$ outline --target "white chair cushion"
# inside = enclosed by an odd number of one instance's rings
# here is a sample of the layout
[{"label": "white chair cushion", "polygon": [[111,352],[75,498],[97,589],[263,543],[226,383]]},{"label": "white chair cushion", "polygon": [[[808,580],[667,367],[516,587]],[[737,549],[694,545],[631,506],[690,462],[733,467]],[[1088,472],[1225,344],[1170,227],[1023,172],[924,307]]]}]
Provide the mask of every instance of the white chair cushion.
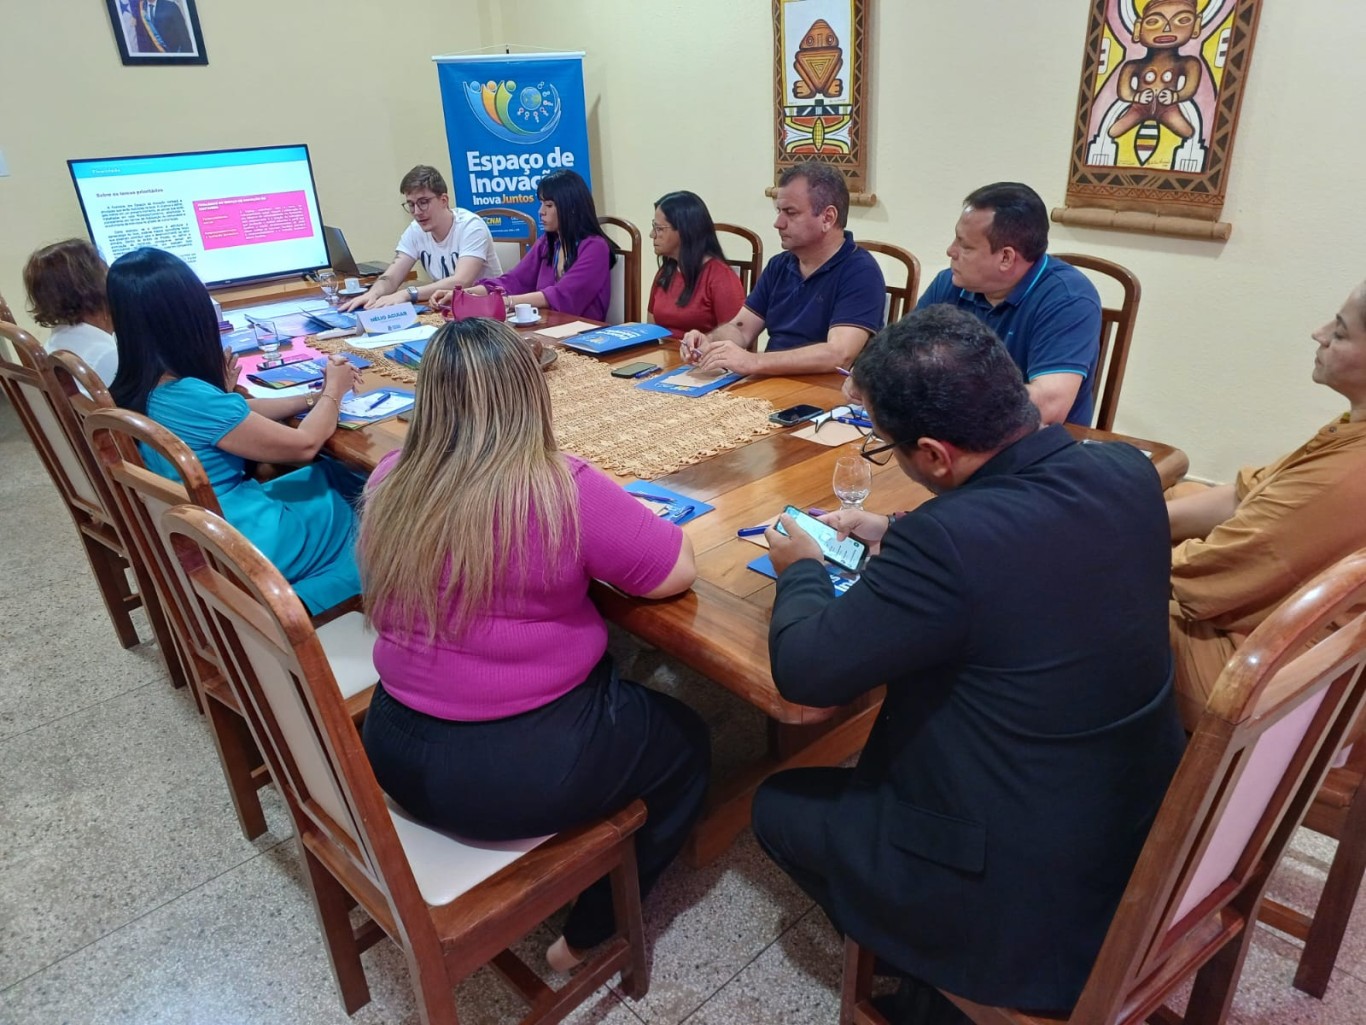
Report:
[{"label": "white chair cushion", "polygon": [[549,836],[494,843],[466,840],[452,834],[434,829],[416,821],[386,796],[392,820],[421,894],[428,905],[439,906],[449,903],[551,837]]},{"label": "white chair cushion", "polygon": [[350,612],[316,629],[316,633],[330,664],[342,697],[349,698],[377,682],[378,676],[373,663],[373,649],[376,638],[375,631],[365,628],[363,615],[359,612]]}]

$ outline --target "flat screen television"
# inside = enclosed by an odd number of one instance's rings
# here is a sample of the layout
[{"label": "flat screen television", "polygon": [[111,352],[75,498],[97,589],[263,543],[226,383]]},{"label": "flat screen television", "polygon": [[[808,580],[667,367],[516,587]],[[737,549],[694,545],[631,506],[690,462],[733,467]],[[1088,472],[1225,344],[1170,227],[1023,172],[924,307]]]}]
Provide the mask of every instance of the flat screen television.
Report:
[{"label": "flat screen television", "polygon": [[108,263],[138,247],[149,246],[169,251],[185,260],[208,287],[304,272],[329,265],[323,227],[307,145],[296,145],[67,161],[92,242]]}]

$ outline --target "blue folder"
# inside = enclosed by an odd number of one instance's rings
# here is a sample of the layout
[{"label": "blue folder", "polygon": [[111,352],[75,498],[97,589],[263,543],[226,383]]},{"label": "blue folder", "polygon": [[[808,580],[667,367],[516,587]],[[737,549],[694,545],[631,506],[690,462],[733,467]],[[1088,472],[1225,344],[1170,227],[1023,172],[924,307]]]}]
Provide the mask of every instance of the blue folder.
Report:
[{"label": "blue folder", "polygon": [[[840,569],[828,563],[823,563],[824,567],[831,578],[834,592],[837,597],[847,592],[857,580],[858,576],[848,576]],[[777,576],[769,555],[765,554],[753,560],[747,564],[747,568],[751,570],[776,580]]]},{"label": "blue folder", "polygon": [[636,480],[623,486],[627,492],[641,498],[658,500],[674,511],[666,517],[669,521],[682,525],[714,510],[714,506],[698,499],[677,492],[653,482]]}]

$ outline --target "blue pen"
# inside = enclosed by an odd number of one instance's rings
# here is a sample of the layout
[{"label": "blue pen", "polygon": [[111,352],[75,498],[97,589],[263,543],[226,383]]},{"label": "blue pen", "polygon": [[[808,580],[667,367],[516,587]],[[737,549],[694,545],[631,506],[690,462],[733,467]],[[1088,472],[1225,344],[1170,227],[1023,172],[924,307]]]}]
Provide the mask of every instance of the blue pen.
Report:
[{"label": "blue pen", "polygon": [[368,413],[373,410],[389,398],[389,394],[387,391],[376,393],[376,398],[365,407],[364,412]]},{"label": "blue pen", "polygon": [[852,375],[850,370],[840,366],[835,367],[835,371],[841,375],[847,377]]},{"label": "blue pen", "polygon": [[742,528],[737,531],[737,536],[742,538],[756,536],[764,534],[768,528],[768,524]]},{"label": "blue pen", "polygon": [[681,500],[670,496],[638,492],[629,492],[639,498],[668,505],[677,505]]}]

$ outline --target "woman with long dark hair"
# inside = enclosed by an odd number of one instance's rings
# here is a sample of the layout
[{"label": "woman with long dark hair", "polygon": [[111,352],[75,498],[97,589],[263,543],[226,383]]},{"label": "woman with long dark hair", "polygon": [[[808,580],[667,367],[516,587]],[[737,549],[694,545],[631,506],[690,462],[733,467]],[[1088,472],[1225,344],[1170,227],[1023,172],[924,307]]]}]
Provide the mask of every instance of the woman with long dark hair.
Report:
[{"label": "woman with long dark hair", "polygon": [[725,261],[712,218],[703,200],[691,191],[674,191],[663,196],[655,205],[650,235],[660,265],[651,289],[648,308],[655,322],[667,328],[679,339],[688,330],[711,331],[734,317],[744,303],[745,293],[738,275]]},{"label": "woman with long dark hair", "polygon": [[[364,722],[363,741],[382,788],[415,818],[476,840],[499,841],[557,833],[614,812],[638,797],[648,805],[648,819],[635,838],[642,893],[646,893],[680,849],[702,809],[709,767],[707,728],[695,712],[673,698],[619,678],[607,651],[607,629],[588,592],[594,578],[636,595],[658,599],[690,588],[695,574],[692,546],[678,526],[658,518],[601,471],[558,449],[553,435],[550,395],[533,349],[506,325],[481,317],[447,323],[430,341],[416,385],[416,402],[404,448],[380,459],[364,498],[359,545],[367,615],[378,631],[373,660],[381,678]],[[609,879],[603,878],[582,894],[548,956],[561,971],[615,931]]]},{"label": "woman with long dark hair", "polygon": [[[359,575],[353,552],[355,516],[342,491],[359,491],[359,480],[338,464],[326,459],[263,483],[246,475],[247,461],[307,463],[336,429],[341,398],[359,382],[357,373],[342,357],[330,357],[321,391],[307,396],[249,399],[233,391],[229,368],[209,293],[194,273],[181,259],[158,249],[142,248],[121,256],[108,270],[107,286],[109,307],[118,344],[118,370],[110,389],[118,405],[145,414],[180,437],[200,460],[227,519],[275,563],[313,614],[335,605],[359,593]],[[142,451],[148,468],[170,479],[179,479],[174,468],[151,450]],[[277,422],[302,415],[298,428]]]},{"label": "woman with long dark hair", "polygon": [[[538,184],[539,214],[544,232],[518,264],[500,277],[485,279],[467,290],[471,295],[485,295],[491,285],[504,289],[508,308],[521,303],[596,320],[605,319],[610,301],[611,268],[616,258],[599,224],[593,199],[585,180],[573,170],[561,169],[545,175]],[[432,295],[434,305],[446,305],[452,293],[444,290]]]}]

